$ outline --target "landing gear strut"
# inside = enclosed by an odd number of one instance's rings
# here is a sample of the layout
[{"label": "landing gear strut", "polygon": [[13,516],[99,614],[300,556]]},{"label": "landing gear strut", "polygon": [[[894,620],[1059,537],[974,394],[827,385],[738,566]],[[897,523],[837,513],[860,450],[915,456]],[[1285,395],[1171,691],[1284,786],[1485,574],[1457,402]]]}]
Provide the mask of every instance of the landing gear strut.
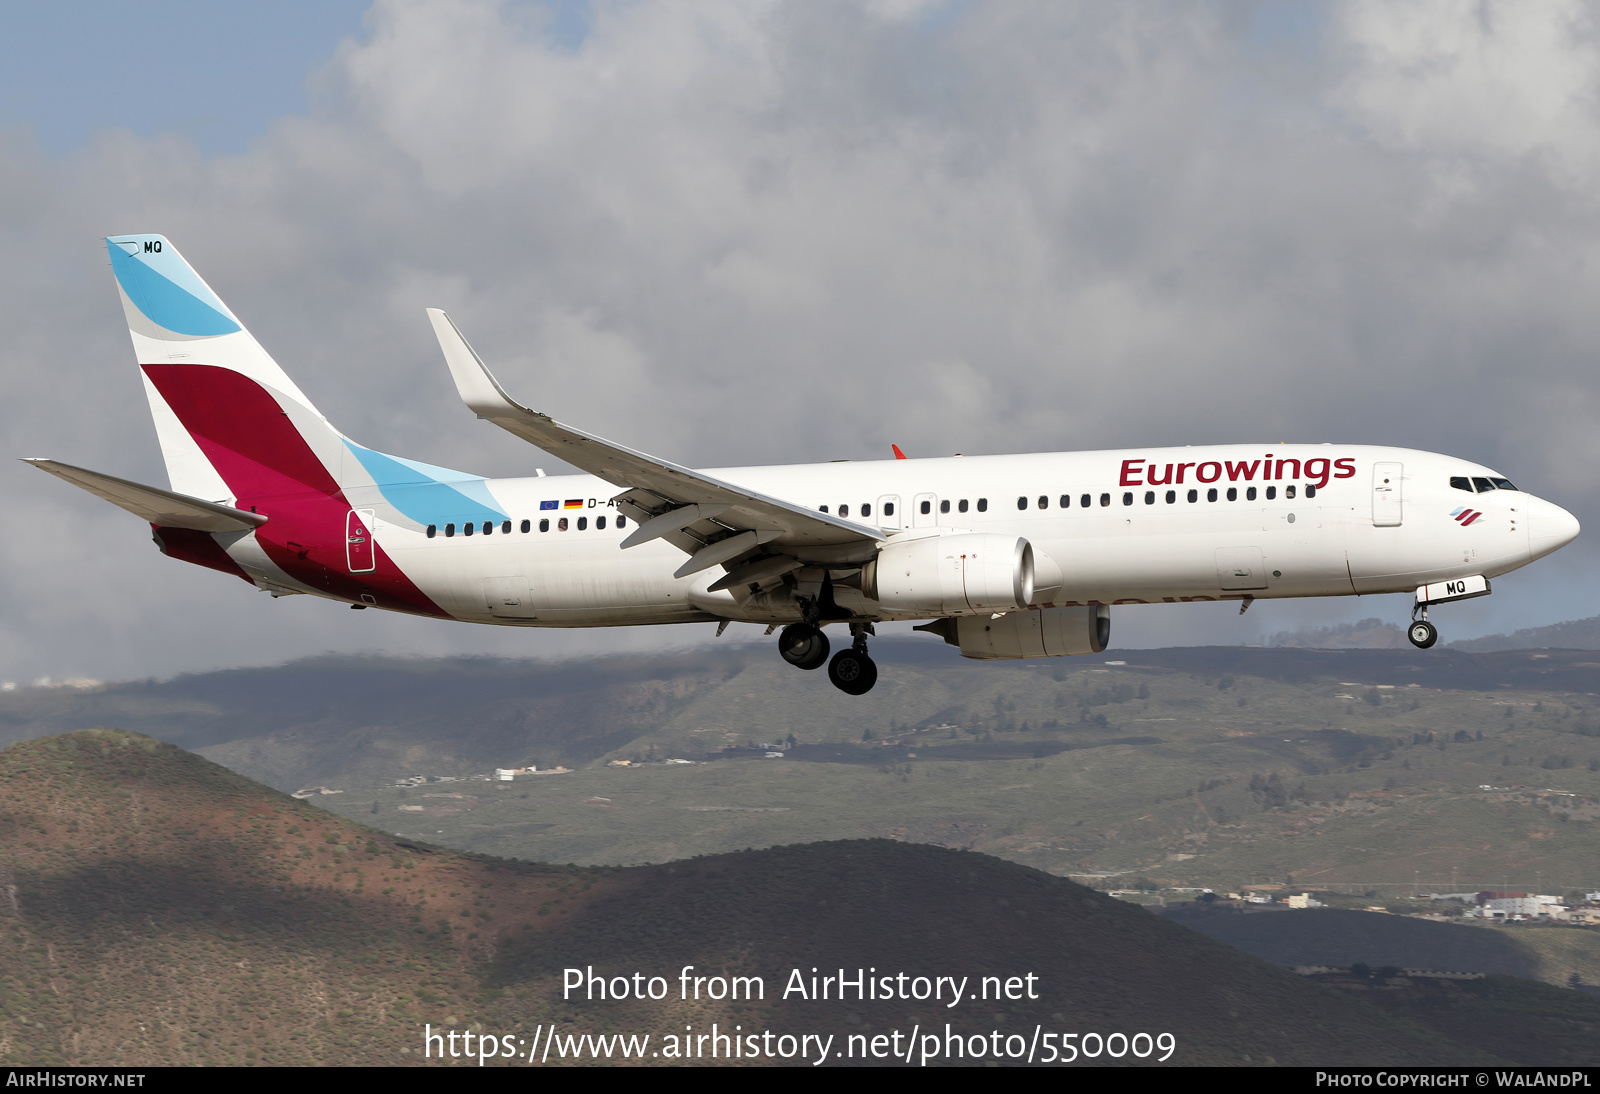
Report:
[{"label": "landing gear strut", "polygon": [[852,646],[835,654],[829,663],[828,670],[829,680],[839,689],[849,695],[861,695],[871,690],[877,681],[878,672],[875,663],[867,653],[866,636],[875,633],[871,623],[860,622],[850,624],[853,641]]},{"label": "landing gear strut", "polygon": [[1411,643],[1418,648],[1425,649],[1432,647],[1438,639],[1438,632],[1436,627],[1427,620],[1427,605],[1418,603],[1413,609],[1413,620],[1408,629],[1408,637]]}]

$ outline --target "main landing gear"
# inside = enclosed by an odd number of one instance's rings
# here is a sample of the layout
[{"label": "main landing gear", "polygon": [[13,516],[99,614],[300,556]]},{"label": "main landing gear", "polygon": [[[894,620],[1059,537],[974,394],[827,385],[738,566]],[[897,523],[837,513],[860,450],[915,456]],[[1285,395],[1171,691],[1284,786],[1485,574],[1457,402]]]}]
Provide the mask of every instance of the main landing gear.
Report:
[{"label": "main landing gear", "polygon": [[827,662],[829,680],[839,689],[849,695],[861,695],[871,690],[876,682],[878,673],[875,663],[868,655],[866,641],[868,635],[875,633],[870,623],[854,622],[849,625],[853,640],[851,647],[839,651],[829,659],[830,643],[820,627],[813,623],[797,623],[784,628],[779,637],[779,652],[786,662],[805,670],[817,669]]},{"label": "main landing gear", "polygon": [[810,623],[797,623],[784,628],[779,637],[779,651],[785,661],[803,670],[813,670],[822,666],[828,659],[830,644],[820,627]]}]

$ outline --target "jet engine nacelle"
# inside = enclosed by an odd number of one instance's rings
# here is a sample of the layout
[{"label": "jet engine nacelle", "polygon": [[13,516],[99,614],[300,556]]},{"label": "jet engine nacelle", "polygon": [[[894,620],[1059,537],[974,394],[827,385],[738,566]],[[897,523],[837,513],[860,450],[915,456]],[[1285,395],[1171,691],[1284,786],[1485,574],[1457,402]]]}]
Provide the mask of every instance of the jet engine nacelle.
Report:
[{"label": "jet engine nacelle", "polygon": [[1034,564],[1032,547],[1026,539],[992,533],[962,533],[888,542],[862,571],[862,592],[888,609],[955,616],[1007,612],[1027,607],[1034,595]]},{"label": "jet engine nacelle", "polygon": [[959,645],[962,656],[975,659],[1019,659],[1067,656],[1102,652],[1108,646],[1110,629],[1109,608],[1103,604],[1012,612],[997,618],[969,617],[943,619],[914,628],[942,635],[948,644]]}]

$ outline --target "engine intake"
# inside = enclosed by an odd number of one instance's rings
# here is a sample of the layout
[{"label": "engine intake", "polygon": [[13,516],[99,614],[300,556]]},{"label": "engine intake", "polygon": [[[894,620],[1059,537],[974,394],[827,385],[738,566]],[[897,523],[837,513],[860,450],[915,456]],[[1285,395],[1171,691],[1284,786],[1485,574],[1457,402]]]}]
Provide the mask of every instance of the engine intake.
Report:
[{"label": "engine intake", "polygon": [[1028,606],[1034,597],[1034,564],[1032,547],[1026,539],[992,533],[964,533],[897,542],[892,540],[880,550],[877,558],[862,570],[862,592],[888,609],[955,616],[1014,611]]},{"label": "engine intake", "polygon": [[962,656],[975,659],[1020,659],[1067,656],[1102,652],[1108,646],[1110,629],[1109,608],[1103,604],[1013,612],[996,619],[973,617],[940,619],[913,629],[939,634],[949,644],[959,646]]}]

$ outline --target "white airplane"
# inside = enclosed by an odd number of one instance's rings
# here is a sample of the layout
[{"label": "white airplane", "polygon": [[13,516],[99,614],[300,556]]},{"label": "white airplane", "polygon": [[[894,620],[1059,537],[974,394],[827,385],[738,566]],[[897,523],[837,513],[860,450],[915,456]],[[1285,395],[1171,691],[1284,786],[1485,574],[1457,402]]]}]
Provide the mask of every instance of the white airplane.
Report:
[{"label": "white airplane", "polygon": [[[362,607],[504,626],[585,627],[700,622],[767,624],[784,659],[803,670],[827,666],[831,683],[851,695],[868,692],[878,676],[866,643],[876,621],[917,620],[969,658],[1004,659],[1100,653],[1109,643],[1109,605],[1237,600],[1242,614],[1255,599],[1416,592],[1409,639],[1423,649],[1437,641],[1429,606],[1489,594],[1489,580],[1561,548],[1579,534],[1576,518],[1487,468],[1448,456],[1402,449],[1344,445],[1240,445],[692,470],[565,426],[510,399],[443,311],[428,312],[461,398],[472,411],[588,474],[492,480],[379,453],[336,431],[163,236],[129,235],[106,240],[171,484],[160,489],[44,459],[28,461],[149,521],[164,554],[240,577],[274,596],[308,593]],[[825,625],[847,626],[852,643],[831,656]]]}]

